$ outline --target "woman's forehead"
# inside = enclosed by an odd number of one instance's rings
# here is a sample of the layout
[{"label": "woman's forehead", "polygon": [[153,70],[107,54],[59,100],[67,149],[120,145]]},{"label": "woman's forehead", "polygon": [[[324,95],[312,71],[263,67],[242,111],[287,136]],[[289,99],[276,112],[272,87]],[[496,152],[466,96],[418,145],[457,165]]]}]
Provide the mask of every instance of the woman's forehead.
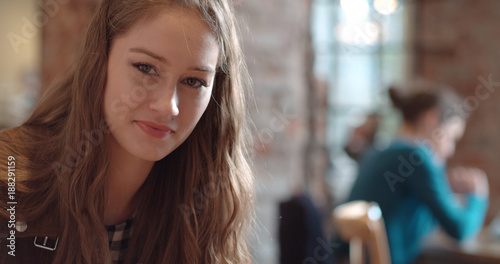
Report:
[{"label": "woman's forehead", "polygon": [[216,37],[207,23],[200,17],[198,13],[185,8],[166,8],[159,12],[153,17],[140,21],[135,24],[125,33],[117,37],[117,41],[122,40],[121,48],[127,50],[140,48],[148,50],[165,59],[173,56],[182,54],[185,59],[196,59],[206,64],[211,64],[214,59],[217,63],[220,48]]}]

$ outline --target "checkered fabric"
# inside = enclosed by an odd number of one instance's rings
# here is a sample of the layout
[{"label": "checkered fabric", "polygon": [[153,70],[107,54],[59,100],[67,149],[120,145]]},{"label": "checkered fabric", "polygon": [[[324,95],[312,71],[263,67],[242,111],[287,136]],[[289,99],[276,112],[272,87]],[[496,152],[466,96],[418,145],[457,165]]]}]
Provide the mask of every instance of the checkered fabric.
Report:
[{"label": "checkered fabric", "polygon": [[113,264],[119,264],[123,262],[126,249],[127,249],[130,236],[131,232],[132,219],[130,219],[125,222],[117,225],[111,226],[105,226],[108,233],[110,254]]}]

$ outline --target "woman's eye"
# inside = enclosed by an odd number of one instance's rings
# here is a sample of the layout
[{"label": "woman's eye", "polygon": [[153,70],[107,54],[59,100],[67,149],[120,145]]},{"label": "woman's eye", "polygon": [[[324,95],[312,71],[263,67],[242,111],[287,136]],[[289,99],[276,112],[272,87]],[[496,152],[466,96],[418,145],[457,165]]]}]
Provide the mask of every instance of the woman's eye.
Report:
[{"label": "woman's eye", "polygon": [[157,73],[153,66],[149,65],[150,64],[141,63],[137,63],[132,65],[137,68],[140,71],[145,74],[152,75],[156,75]]},{"label": "woman's eye", "polygon": [[206,82],[202,80],[195,78],[188,78],[183,81],[183,82],[187,85],[191,87],[196,88],[206,87],[208,86]]}]

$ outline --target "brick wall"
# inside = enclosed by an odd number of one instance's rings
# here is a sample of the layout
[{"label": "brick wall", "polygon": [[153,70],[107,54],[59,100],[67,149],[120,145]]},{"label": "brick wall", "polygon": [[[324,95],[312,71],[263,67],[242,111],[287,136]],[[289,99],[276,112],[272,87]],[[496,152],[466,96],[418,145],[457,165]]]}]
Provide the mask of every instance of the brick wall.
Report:
[{"label": "brick wall", "polygon": [[[418,4],[416,27],[417,40],[416,45],[416,60],[415,71],[418,76],[446,83],[456,88],[457,92],[464,97],[463,109],[471,113],[464,138],[458,143],[456,156],[450,163],[476,166],[485,170],[489,176],[491,199],[489,217],[500,210],[500,174],[500,162],[497,161],[500,150],[500,120],[499,116],[500,86],[500,1],[494,0],[444,0],[440,1],[430,0],[420,0]],[[490,77],[494,83],[490,83],[490,88],[484,85]]]},{"label": "brick wall", "polygon": [[[251,1],[241,1],[237,8],[238,13],[249,30],[242,30],[243,42],[246,58],[254,84],[255,104],[251,103],[251,115],[255,125],[254,137],[255,145],[254,167],[256,175],[256,186],[257,200],[255,237],[252,244],[255,263],[269,264],[278,262],[278,248],[277,227],[279,222],[278,207],[279,201],[286,199],[303,185],[306,168],[312,168],[307,172],[308,176],[316,174],[309,160],[305,159],[308,148],[316,150],[315,144],[308,144],[316,135],[315,128],[325,124],[309,119],[307,114],[319,105],[310,106],[311,96],[310,89],[312,80],[307,78],[311,61],[307,58],[308,45],[307,41],[310,1],[253,0]],[[312,101],[316,100],[313,93]]]}]

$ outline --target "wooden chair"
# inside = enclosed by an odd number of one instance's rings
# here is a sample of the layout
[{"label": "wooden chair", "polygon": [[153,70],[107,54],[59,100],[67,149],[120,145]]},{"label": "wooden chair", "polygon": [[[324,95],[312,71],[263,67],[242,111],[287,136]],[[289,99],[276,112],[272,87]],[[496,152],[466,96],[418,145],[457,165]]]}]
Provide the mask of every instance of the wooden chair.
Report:
[{"label": "wooden chair", "polygon": [[341,239],[349,242],[350,246],[350,253],[349,258],[350,264],[365,264],[366,260],[365,249],[367,249],[370,264],[390,264],[391,262],[387,236],[380,208],[377,203],[362,201],[353,201],[339,206],[332,212],[332,220]]}]

